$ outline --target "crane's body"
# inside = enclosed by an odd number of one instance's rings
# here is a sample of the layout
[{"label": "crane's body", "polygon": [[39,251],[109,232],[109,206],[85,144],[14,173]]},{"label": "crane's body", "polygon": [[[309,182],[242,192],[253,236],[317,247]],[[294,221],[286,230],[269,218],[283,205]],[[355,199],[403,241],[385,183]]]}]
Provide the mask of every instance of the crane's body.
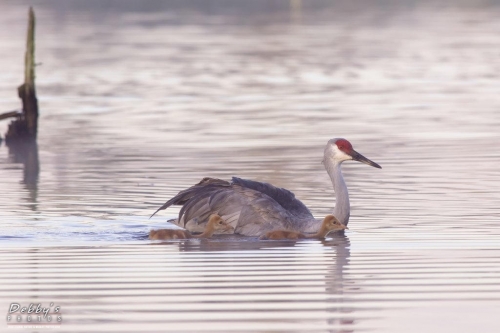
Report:
[{"label": "crane's body", "polygon": [[[213,178],[205,178],[197,184],[180,192],[174,197],[168,201],[153,214],[172,205],[182,205],[178,218],[173,222],[193,232],[202,231],[211,213],[216,213],[235,228],[234,233],[249,236],[259,236],[273,230],[288,230],[300,232],[316,232],[320,227],[322,220],[316,219],[305,205],[290,191],[265,183],[233,177],[231,182]],[[379,168],[379,165],[356,152],[347,140],[336,138],[329,141],[325,148],[323,161],[325,168],[331,179],[336,196],[336,204],[332,214],[344,225],[348,224],[350,213],[350,205],[348,191],[341,170],[341,163],[347,160],[355,160]]]}]

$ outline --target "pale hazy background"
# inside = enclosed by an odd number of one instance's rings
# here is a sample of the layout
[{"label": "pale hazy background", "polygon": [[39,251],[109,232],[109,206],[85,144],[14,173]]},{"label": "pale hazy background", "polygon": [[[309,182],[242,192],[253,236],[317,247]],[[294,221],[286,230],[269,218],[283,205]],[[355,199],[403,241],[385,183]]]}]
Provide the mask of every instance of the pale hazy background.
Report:
[{"label": "pale hazy background", "polygon": [[[0,310],[13,301],[60,301],[68,315],[60,331],[199,331],[410,332],[497,332],[500,328],[495,314],[500,313],[500,149],[500,1],[74,1],[4,1],[0,3],[0,113],[20,107],[15,88],[21,83],[28,5],[33,4],[37,17],[37,86],[41,114],[38,140],[40,173],[27,181],[22,164],[13,160],[4,144],[0,148],[0,218],[2,222],[0,262]],[[174,208],[147,220],[153,211],[175,193],[207,176],[228,178],[234,175],[269,182],[290,189],[319,217],[332,211],[335,195],[321,163],[324,144],[332,137],[346,137],[360,153],[382,165],[382,171],[357,163],[345,163],[343,168],[352,203],[350,231],[329,241],[273,244],[235,240],[153,246],[144,237],[150,228],[162,226],[179,211]],[[5,134],[8,121],[1,121],[0,136]]]}]

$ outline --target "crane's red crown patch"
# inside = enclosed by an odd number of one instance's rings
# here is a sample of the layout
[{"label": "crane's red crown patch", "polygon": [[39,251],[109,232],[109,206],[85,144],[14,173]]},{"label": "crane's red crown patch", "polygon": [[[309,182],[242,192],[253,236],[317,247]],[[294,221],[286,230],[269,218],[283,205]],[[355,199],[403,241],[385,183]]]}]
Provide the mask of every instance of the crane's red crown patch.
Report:
[{"label": "crane's red crown patch", "polygon": [[337,147],[342,151],[348,154],[350,154],[353,150],[353,148],[350,142],[344,139],[340,139],[336,141],[336,143]]}]

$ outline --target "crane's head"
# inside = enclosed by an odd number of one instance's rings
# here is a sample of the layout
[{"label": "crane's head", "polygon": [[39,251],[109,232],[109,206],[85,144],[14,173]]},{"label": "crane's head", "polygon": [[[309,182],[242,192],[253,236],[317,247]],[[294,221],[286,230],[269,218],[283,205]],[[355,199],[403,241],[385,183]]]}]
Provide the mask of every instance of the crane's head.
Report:
[{"label": "crane's head", "polygon": [[342,138],[335,138],[330,140],[329,140],[324,153],[324,161],[330,159],[337,163],[341,163],[347,160],[353,160],[361,162],[377,168],[381,168],[381,166],[360,154],[354,150],[350,142]]}]

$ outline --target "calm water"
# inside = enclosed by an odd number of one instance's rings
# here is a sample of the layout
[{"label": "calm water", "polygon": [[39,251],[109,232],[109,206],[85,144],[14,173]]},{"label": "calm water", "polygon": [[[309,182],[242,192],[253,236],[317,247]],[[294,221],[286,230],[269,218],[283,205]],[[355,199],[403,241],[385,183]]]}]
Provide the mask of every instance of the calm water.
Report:
[{"label": "calm water", "polygon": [[[496,2],[369,1],[349,2],[254,1],[235,4],[229,1],[107,1],[34,1],[37,19],[37,81],[41,112],[38,146],[39,174],[32,174],[1,145],[0,150],[0,245],[0,311],[7,312],[10,303],[54,303],[62,308],[61,332],[204,332],[498,332],[500,307],[500,94],[500,5]],[[382,171],[357,163],[344,163],[344,173],[351,195],[352,213],[348,233],[324,241],[266,242],[233,237],[160,243],[144,239],[150,228],[166,227],[179,210],[173,207],[149,220],[148,216],[167,199],[206,176],[228,178],[234,175],[269,182],[292,190],[319,218],[332,211],[335,196],[321,162],[324,144],[332,137],[346,137],[357,150],[383,166]],[[0,2],[0,113],[20,107],[15,88],[22,80],[27,4],[21,0]],[[0,134],[5,134],[8,121],[0,122]]]}]

